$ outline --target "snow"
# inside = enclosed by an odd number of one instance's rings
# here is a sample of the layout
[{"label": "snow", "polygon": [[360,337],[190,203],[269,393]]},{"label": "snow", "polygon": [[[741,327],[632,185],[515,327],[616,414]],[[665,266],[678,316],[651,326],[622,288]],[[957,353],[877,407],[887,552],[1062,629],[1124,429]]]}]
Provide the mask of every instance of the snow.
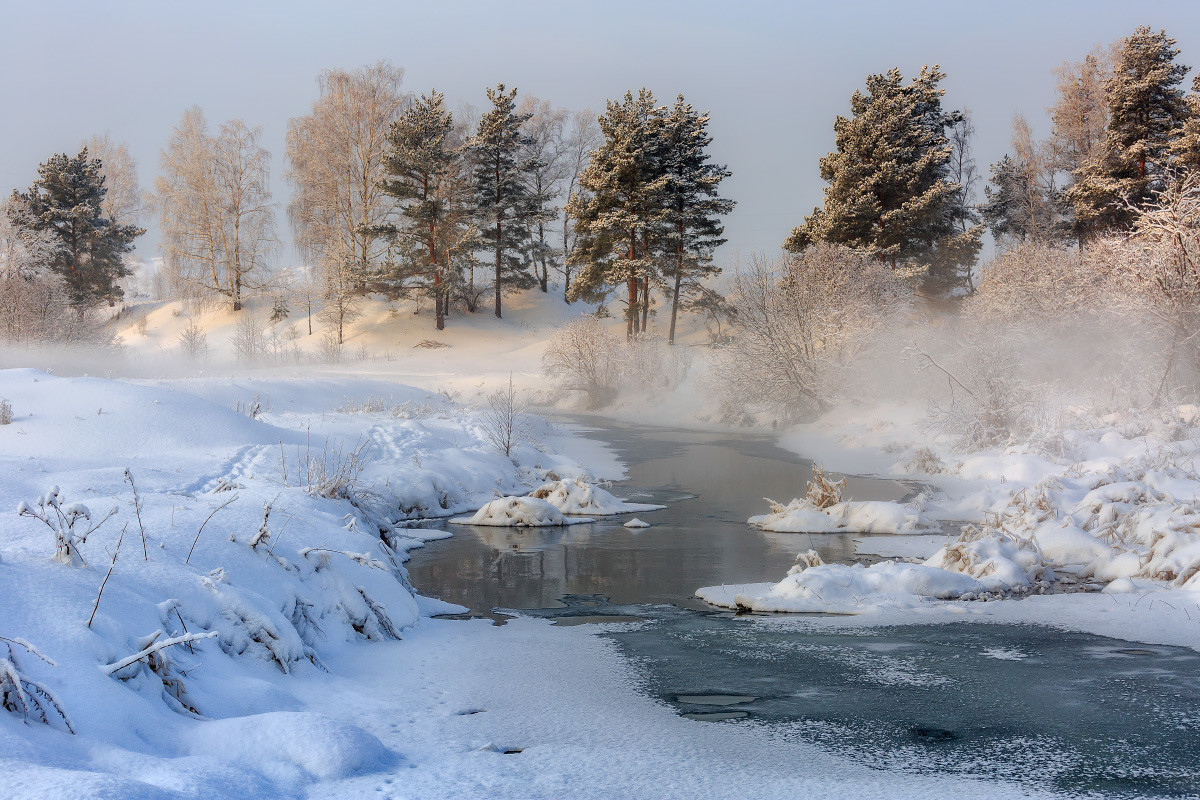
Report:
[{"label": "snow", "polygon": [[779,532],[809,532],[813,533],[843,531],[889,534],[909,534],[928,530],[933,526],[912,508],[898,503],[881,501],[840,502],[824,508],[818,507],[806,498],[792,500],[787,506],[773,503],[772,513],[750,517],[748,522],[764,530]]},{"label": "snow", "polygon": [[630,503],[617,498],[603,488],[579,479],[572,479],[549,482],[539,487],[532,493],[533,497],[544,500],[567,515],[607,516],[625,513],[659,510],[666,507],[661,505]]},{"label": "snow", "polygon": [[642,529],[651,527],[650,523],[648,523],[637,518],[633,518],[623,524],[623,527],[633,529]]},{"label": "snow", "polygon": [[591,522],[590,518],[576,518],[568,520],[558,508],[547,501],[532,497],[501,497],[486,503],[473,516],[450,519],[455,524],[500,527],[546,527]]}]

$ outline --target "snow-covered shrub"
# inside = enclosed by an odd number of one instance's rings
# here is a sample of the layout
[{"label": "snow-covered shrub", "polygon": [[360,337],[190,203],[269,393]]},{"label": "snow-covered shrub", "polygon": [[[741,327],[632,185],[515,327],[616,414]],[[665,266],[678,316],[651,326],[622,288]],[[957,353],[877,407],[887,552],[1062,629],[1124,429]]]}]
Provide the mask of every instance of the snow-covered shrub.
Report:
[{"label": "snow-covered shrub", "polygon": [[207,360],[209,351],[207,334],[194,318],[188,324],[179,336],[179,346],[182,356],[191,363],[201,363]]},{"label": "snow-covered shrub", "polygon": [[821,468],[814,462],[813,467],[813,476],[806,486],[806,493],[808,502],[818,509],[825,509],[842,502],[842,497],[845,487],[845,479],[836,482],[829,479]]},{"label": "snow-covered shrub", "polygon": [[642,334],[628,342],[620,358],[621,383],[623,388],[633,392],[653,396],[675,389],[686,378],[691,362],[690,349],[680,345],[669,345],[665,339]]},{"label": "snow-covered shrub", "polygon": [[289,460],[286,449],[280,445],[280,464],[282,483],[292,485],[292,479],[311,496],[332,499],[355,499],[364,493],[365,489],[360,480],[362,473],[368,462],[369,441],[362,441],[350,448],[339,443],[331,445],[327,439],[322,448],[318,451],[309,446],[295,448],[294,460]]},{"label": "snow-covered shrub", "polygon": [[23,501],[17,507],[18,515],[40,520],[53,532],[55,540],[55,559],[61,563],[77,566],[85,566],[86,562],[80,552],[80,545],[118,511],[114,507],[108,514],[93,522],[91,511],[81,503],[64,503],[59,486],[53,486],[46,494],[38,497],[32,506]]},{"label": "snow-covered shrub", "polygon": [[1014,354],[1001,344],[968,338],[949,351],[954,360],[944,362],[926,350],[915,348],[910,351],[918,372],[931,373],[944,390],[930,400],[928,425],[937,432],[953,436],[964,449],[974,450],[1008,442],[1030,434],[1043,414],[1037,390],[1025,376]]},{"label": "snow-covered shrub", "polygon": [[930,475],[941,474],[948,472],[947,467],[943,460],[927,447],[922,447],[917,449],[913,456],[904,466],[905,471],[911,473],[917,473]]},{"label": "snow-covered shrub", "polygon": [[344,356],[344,347],[337,329],[331,326],[326,328],[318,340],[317,357],[321,363],[334,364],[341,363]]},{"label": "snow-covered shrub", "polygon": [[71,723],[53,692],[45,685],[32,679],[21,668],[21,663],[14,646],[21,648],[27,653],[55,667],[55,663],[24,640],[0,637],[0,646],[5,647],[6,657],[0,657],[0,707],[26,721],[36,721],[48,725],[59,723],[70,733],[75,733]]},{"label": "snow-covered shrub", "polygon": [[905,308],[912,294],[899,277],[878,260],[844,247],[816,243],[798,255],[788,255],[774,262],[757,255],[737,271],[730,300],[736,310],[737,326],[728,345],[715,353],[714,376],[731,409],[749,408],[772,412],[788,418],[823,412],[850,390],[846,380],[850,366],[872,341],[872,336]]},{"label": "snow-covered shrub", "polygon": [[612,401],[617,393],[624,347],[620,338],[611,332],[605,322],[591,315],[584,315],[560,328],[551,337],[544,352],[542,361],[544,373],[562,390],[580,392],[586,397],[590,408],[602,407]]},{"label": "snow-covered shrub", "polygon": [[507,385],[488,394],[488,406],[480,414],[481,429],[485,438],[495,449],[507,456],[512,456],[512,449],[530,440],[534,425],[527,412],[527,403],[518,395],[510,375]]},{"label": "snow-covered shrub", "polygon": [[257,314],[248,308],[241,312],[234,331],[232,343],[235,360],[239,363],[247,365],[252,365],[261,361],[267,353],[265,331],[263,322]]}]

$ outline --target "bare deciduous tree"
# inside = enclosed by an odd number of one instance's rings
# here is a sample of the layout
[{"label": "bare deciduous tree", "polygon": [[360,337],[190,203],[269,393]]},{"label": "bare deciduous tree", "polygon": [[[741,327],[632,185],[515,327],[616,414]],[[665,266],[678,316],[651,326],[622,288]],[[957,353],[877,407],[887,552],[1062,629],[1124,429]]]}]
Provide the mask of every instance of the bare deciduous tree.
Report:
[{"label": "bare deciduous tree", "polygon": [[869,334],[887,324],[890,315],[906,306],[910,292],[900,278],[881,261],[843,247],[818,242],[801,253],[772,262],[759,254],[737,272],[731,299],[737,314],[737,329],[728,346],[717,352],[713,372],[732,402],[744,408],[759,408],[792,417],[826,410],[845,391],[844,379],[848,366],[869,341]]},{"label": "bare deciduous tree", "polygon": [[[601,142],[602,136],[596,114],[587,108],[572,114],[564,145],[564,197],[568,198],[583,191],[579,184],[579,177],[587,166],[592,153]],[[577,239],[574,228],[570,204],[564,204],[562,211],[562,260],[560,269],[564,279],[564,299],[569,302],[569,292],[571,284],[571,267],[570,256],[574,252]]]},{"label": "bare deciduous tree", "polygon": [[[294,188],[288,214],[299,251],[326,272],[327,297],[339,310],[353,305],[353,295],[364,290],[371,271],[387,259],[388,239],[383,231],[395,202],[382,190],[388,128],[411,99],[399,90],[404,71],[383,61],[353,71],[327,70],[318,77],[320,94],[308,114],[290,120],[287,138],[288,179]],[[344,336],[345,313],[336,313],[339,339]]]},{"label": "bare deciduous tree", "polygon": [[137,171],[137,165],[125,142],[115,143],[106,132],[102,135],[94,135],[83,143],[91,156],[100,160],[102,165],[101,170],[107,192],[101,206],[101,216],[117,224],[139,225],[144,204]]},{"label": "bare deciduous tree", "polygon": [[224,123],[216,137],[210,135],[201,109],[194,107],[185,113],[163,152],[154,200],[159,212],[165,264],[182,287],[212,292],[228,297],[234,310],[241,310],[247,291],[263,287],[268,279],[268,260],[276,245],[273,205],[269,187],[269,154],[259,143],[261,128],[249,128],[240,119]]},{"label": "bare deciduous tree", "polygon": [[1058,168],[1067,171],[1074,171],[1087,161],[1105,141],[1108,115],[1105,93],[1105,82],[1112,75],[1120,42],[1108,44],[1099,44],[1081,61],[1064,63],[1055,70],[1057,99],[1048,109],[1053,124],[1052,143],[1058,159]]}]

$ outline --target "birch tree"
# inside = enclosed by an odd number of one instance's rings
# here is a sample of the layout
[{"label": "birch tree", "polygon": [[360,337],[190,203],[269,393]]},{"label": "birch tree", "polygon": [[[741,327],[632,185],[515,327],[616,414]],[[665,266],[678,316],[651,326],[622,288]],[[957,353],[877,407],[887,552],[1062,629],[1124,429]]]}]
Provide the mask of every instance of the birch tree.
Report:
[{"label": "birch tree", "polygon": [[580,184],[580,177],[588,165],[592,152],[601,144],[602,136],[596,115],[588,108],[572,114],[564,148],[564,195],[567,199],[562,208],[562,253],[560,270],[563,277],[563,296],[567,303],[571,301],[572,258],[578,240],[572,209],[581,204],[585,205],[590,198],[588,192]]},{"label": "birch tree", "polygon": [[286,148],[288,167],[286,176],[294,189],[287,213],[300,254],[320,266],[324,273],[328,301],[333,307],[340,342],[351,310],[372,279],[380,277],[390,254],[386,226],[396,204],[383,188],[388,129],[411,100],[401,89],[403,70],[381,61],[354,71],[327,70],[318,77],[319,95],[308,114],[290,120]]},{"label": "birch tree", "polygon": [[185,285],[227,297],[234,311],[241,310],[248,291],[261,289],[269,279],[269,260],[278,243],[275,235],[274,208],[269,187],[270,153],[260,145],[261,127],[249,128],[241,119],[223,123],[217,136],[210,136],[202,110],[195,106],[185,113],[162,153],[154,200],[159,212],[162,240],[160,245],[169,269]]}]

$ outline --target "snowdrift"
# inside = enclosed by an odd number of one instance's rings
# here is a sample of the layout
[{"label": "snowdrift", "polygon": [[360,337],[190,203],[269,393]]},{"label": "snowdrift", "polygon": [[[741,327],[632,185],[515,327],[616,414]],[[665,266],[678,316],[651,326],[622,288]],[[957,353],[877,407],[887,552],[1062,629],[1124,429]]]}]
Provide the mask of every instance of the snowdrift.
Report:
[{"label": "snowdrift", "polygon": [[[52,794],[60,783],[72,797],[93,785],[98,796],[175,796],[144,781],[102,775],[110,769],[123,777],[132,761],[187,756],[196,773],[196,791],[212,796],[297,794],[305,783],[375,770],[395,759],[370,733],[301,712],[288,682],[320,677],[349,647],[404,638],[420,614],[404,565],[408,550],[445,533],[409,527],[413,520],[474,510],[498,492],[523,495],[557,475],[584,476],[578,462],[526,443],[505,458],[484,440],[476,412],[408,387],[392,386],[394,402],[346,402],[330,407],[304,392],[307,381],[256,383],[257,403],[208,382],[188,384],[192,391],[94,378],[61,378],[34,370],[0,370],[0,395],[14,406],[14,422],[0,427],[0,738],[0,752],[29,764],[30,794]],[[548,503],[520,498],[544,516],[563,515]]]}]

